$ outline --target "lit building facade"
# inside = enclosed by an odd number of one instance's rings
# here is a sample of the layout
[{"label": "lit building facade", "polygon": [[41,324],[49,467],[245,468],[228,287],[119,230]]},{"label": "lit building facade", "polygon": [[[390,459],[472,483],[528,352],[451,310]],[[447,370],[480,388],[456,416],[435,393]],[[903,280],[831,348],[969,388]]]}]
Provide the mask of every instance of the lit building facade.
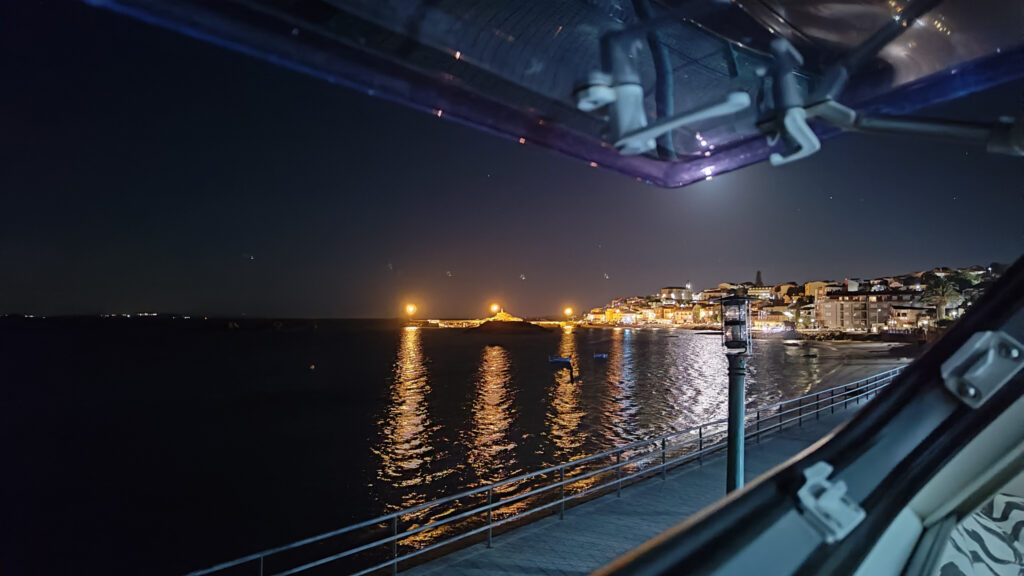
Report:
[{"label": "lit building facade", "polygon": [[675,286],[665,287],[660,290],[660,297],[662,302],[666,302],[670,301],[676,303],[689,302],[693,300],[693,293],[689,283],[685,286]]},{"label": "lit building facade", "polygon": [[889,329],[900,330],[914,329],[927,324],[932,314],[932,309],[911,306],[893,305],[888,322]]},{"label": "lit building facade", "polygon": [[891,291],[889,292],[835,292],[823,295],[816,299],[814,310],[816,326],[820,329],[865,331],[882,329],[887,327],[893,305],[908,306],[915,301],[916,294],[904,291]]},{"label": "lit building facade", "polygon": [[751,325],[754,330],[769,332],[795,328],[795,325],[786,313],[775,309],[777,307],[766,307],[751,315]]},{"label": "lit building facade", "polygon": [[833,283],[826,281],[812,281],[804,284],[804,295],[811,298],[817,298],[820,291]]},{"label": "lit building facade", "polygon": [[704,302],[710,302],[722,298],[730,293],[729,289],[717,288],[719,289],[707,289],[700,292],[697,300]]},{"label": "lit building facade", "polygon": [[747,295],[750,297],[760,299],[770,299],[773,295],[773,286],[752,286],[747,289]]}]

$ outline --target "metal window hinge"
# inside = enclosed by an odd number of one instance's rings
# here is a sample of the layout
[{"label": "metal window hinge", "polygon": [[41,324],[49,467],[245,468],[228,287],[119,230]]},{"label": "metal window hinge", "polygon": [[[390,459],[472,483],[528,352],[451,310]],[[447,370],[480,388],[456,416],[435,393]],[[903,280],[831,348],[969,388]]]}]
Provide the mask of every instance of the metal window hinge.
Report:
[{"label": "metal window hinge", "polygon": [[941,373],[945,385],[953,394],[970,407],[977,408],[983,404],[1024,367],[1024,347],[1008,334],[1002,331],[985,331],[976,333],[955,353],[942,364]]},{"label": "metal window hinge", "polygon": [[844,481],[831,482],[828,478],[834,467],[823,461],[815,464],[804,470],[805,484],[798,490],[797,494],[804,518],[822,535],[826,543],[831,544],[839,541],[846,537],[866,516],[864,509],[847,496],[847,487]]}]

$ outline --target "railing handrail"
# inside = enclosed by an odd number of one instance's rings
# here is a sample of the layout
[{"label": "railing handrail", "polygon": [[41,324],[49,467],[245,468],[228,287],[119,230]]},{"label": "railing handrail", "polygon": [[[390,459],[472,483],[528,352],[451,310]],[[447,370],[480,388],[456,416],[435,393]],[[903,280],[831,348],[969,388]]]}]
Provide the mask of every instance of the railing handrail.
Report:
[{"label": "railing handrail", "polygon": [[[273,548],[267,549],[206,568],[190,572],[186,576],[203,576],[364,528],[387,523],[408,515],[467,497],[494,491],[508,485],[555,472],[563,472],[562,479],[554,483],[465,511],[371,542],[287,571],[281,574],[291,574],[374,547],[402,540],[416,534],[517,501],[606,472],[622,468],[648,458],[657,451],[621,460],[609,466],[574,476],[564,477],[564,469],[625,452],[643,446],[661,443],[663,448],[668,440],[727,423],[726,417],[683,429],[615,447],[597,453],[467,490]],[[781,420],[781,416],[806,407],[803,401],[814,397],[814,405],[822,402],[821,395],[830,394],[825,400],[834,400],[834,393],[841,390],[846,394],[886,380],[886,385],[905,368],[901,366],[863,378],[770,405],[744,411],[744,428],[769,420],[779,419],[774,428],[798,419]],[[610,482],[561,499],[490,524],[496,526],[607,486]],[[720,442],[700,448],[697,452],[673,459],[673,463],[681,463],[720,446]],[[410,558],[437,547],[438,543],[398,558],[392,559],[370,570],[382,568],[398,560]],[[467,536],[480,533],[483,529],[474,529],[467,533],[455,535],[443,542],[450,543]],[[672,447],[677,448],[697,442],[696,437]],[[781,407],[796,402],[802,402],[797,407],[783,411]],[[806,413],[801,412],[800,418],[820,412],[822,408]],[[745,437],[765,432],[769,428],[745,434]],[[866,395],[870,392],[844,399],[846,401]],[[631,478],[647,470],[631,474],[626,478]],[[752,416],[753,420],[748,423],[747,418]],[[760,417],[769,412],[770,416]]]}]

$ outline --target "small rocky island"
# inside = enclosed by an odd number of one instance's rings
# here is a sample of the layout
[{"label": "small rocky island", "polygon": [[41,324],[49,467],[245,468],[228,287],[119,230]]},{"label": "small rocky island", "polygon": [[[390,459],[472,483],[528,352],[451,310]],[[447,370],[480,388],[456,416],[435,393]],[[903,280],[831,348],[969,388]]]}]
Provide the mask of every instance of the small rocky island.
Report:
[{"label": "small rocky island", "polygon": [[502,309],[493,316],[485,319],[477,326],[467,329],[466,332],[471,333],[512,334],[533,334],[552,333],[551,329],[547,328],[525,321],[521,318],[515,317],[507,313]]}]

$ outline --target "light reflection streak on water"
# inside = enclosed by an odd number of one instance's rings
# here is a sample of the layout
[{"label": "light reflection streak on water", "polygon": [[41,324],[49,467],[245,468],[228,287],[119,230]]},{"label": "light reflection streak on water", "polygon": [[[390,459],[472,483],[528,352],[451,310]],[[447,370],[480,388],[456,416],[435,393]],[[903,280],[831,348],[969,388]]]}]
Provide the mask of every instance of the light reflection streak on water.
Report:
[{"label": "light reflection streak on water", "polygon": [[[654,412],[646,420],[652,423],[652,429],[646,432],[649,437],[687,429],[726,416],[728,395],[726,369],[727,365],[719,336],[690,334],[685,337],[667,339],[664,354],[665,385],[663,398],[655,398],[644,408]],[[681,447],[682,442],[696,441],[699,436],[695,433],[675,437],[668,445],[670,458],[680,455],[673,445],[687,452],[697,449],[696,445]]]},{"label": "light reflection streak on water", "polygon": [[402,330],[390,391],[390,400],[384,417],[378,421],[378,427],[381,431],[380,447],[373,450],[381,460],[376,478],[397,492],[397,498],[392,498],[388,503],[388,509],[395,510],[426,502],[426,488],[450,474],[450,470],[432,470],[432,463],[441,456],[435,446],[437,426],[430,419],[427,400],[430,390],[426,359],[422,353],[421,331],[413,327]]},{"label": "light reflection streak on water", "polygon": [[634,396],[636,382],[633,373],[634,364],[632,341],[635,336],[630,328],[620,331],[614,331],[608,353],[604,400],[601,412],[603,434],[609,447],[625,444],[638,440],[636,416],[638,409]]},{"label": "light reflection streak on water", "polygon": [[[421,337],[459,343],[462,333],[407,330],[402,333],[390,386],[389,404],[378,424],[382,436],[377,451],[381,464],[376,474],[389,510],[501,480],[636,441],[723,418],[727,411],[727,383],[726,362],[720,336],[687,332],[574,329],[558,334],[557,355],[571,357],[575,381],[567,367],[549,365],[546,356],[554,353],[554,340],[523,340],[517,347],[487,346],[472,350],[478,365],[465,371],[470,403],[462,405],[463,397],[431,395]],[[748,366],[747,391],[748,409],[806,393],[819,378],[843,359],[823,356],[821,362],[804,347],[784,347],[781,342],[755,342]],[[403,527],[454,514],[454,508],[428,510],[402,519]],[[549,477],[502,487],[494,496],[503,499],[553,480]],[[606,475],[579,481],[566,489],[574,493],[610,478]],[[448,449],[440,429],[461,430],[456,439],[461,448]],[[427,543],[448,527],[403,541],[403,545]],[[566,470],[570,477],[586,469],[611,464],[614,459]],[[519,503],[494,510],[496,520],[515,512]],[[513,366],[512,355],[522,350],[529,350],[521,366]],[[545,405],[527,408],[521,402],[534,397]],[[438,346],[434,362],[444,362],[445,347]],[[450,390],[453,380],[433,382]],[[592,359],[595,352],[609,354],[606,360]],[[527,438],[533,436],[542,440],[536,449]],[[644,447],[643,452],[658,450],[653,445]]]},{"label": "light reflection streak on water", "polygon": [[710,359],[699,355],[696,359],[689,357],[692,349],[687,341],[687,346],[680,345],[680,339],[668,339],[666,345],[665,356],[669,359],[665,378],[664,393],[664,402],[659,405],[647,408],[656,412],[649,419],[654,425],[653,436],[687,428],[697,419],[693,413],[704,395],[700,386],[694,385],[693,371],[702,369]]},{"label": "light reflection streak on water", "polygon": [[[475,398],[472,408],[472,427],[465,436],[464,441],[468,448],[467,459],[476,476],[475,486],[491,484],[519,474],[523,471],[518,465],[517,444],[512,437],[512,428],[518,412],[515,406],[515,395],[511,385],[511,361],[507,350],[500,346],[486,346],[483,351],[477,375]],[[514,482],[495,490],[495,498],[516,492],[521,482]],[[523,502],[494,510],[496,517],[504,517],[523,507]]]},{"label": "light reflection streak on water", "polygon": [[[701,334],[670,340],[665,355],[668,360],[664,367],[667,385],[664,403],[651,402],[659,412],[650,419],[659,423],[650,436],[687,428],[726,417],[728,393],[727,363],[719,337]],[[755,341],[747,366],[746,397],[748,408],[773,404],[782,398],[781,388],[785,386],[790,397],[805,394],[816,382],[819,373],[815,365],[800,357],[795,362],[779,355],[779,345],[769,345]],[[771,369],[762,374],[758,368],[763,365]],[[791,369],[800,370],[797,374],[789,373]]]},{"label": "light reflection streak on water", "polygon": [[686,344],[689,349],[681,353],[688,361],[681,359],[676,364],[682,364],[683,386],[689,393],[684,403],[673,406],[673,412],[677,414],[675,428],[682,429],[724,417],[727,413],[728,386],[727,381],[727,364],[720,338],[716,336],[701,335],[688,340]]},{"label": "light reflection streak on water", "polygon": [[552,464],[562,463],[583,456],[583,448],[585,437],[581,430],[581,426],[584,414],[581,404],[581,379],[572,377],[580,372],[575,333],[570,330],[563,330],[557,356],[572,358],[571,365],[573,369],[561,368],[554,373],[554,383],[548,395],[549,407],[546,417],[547,429],[546,436],[551,444],[554,457]]}]

